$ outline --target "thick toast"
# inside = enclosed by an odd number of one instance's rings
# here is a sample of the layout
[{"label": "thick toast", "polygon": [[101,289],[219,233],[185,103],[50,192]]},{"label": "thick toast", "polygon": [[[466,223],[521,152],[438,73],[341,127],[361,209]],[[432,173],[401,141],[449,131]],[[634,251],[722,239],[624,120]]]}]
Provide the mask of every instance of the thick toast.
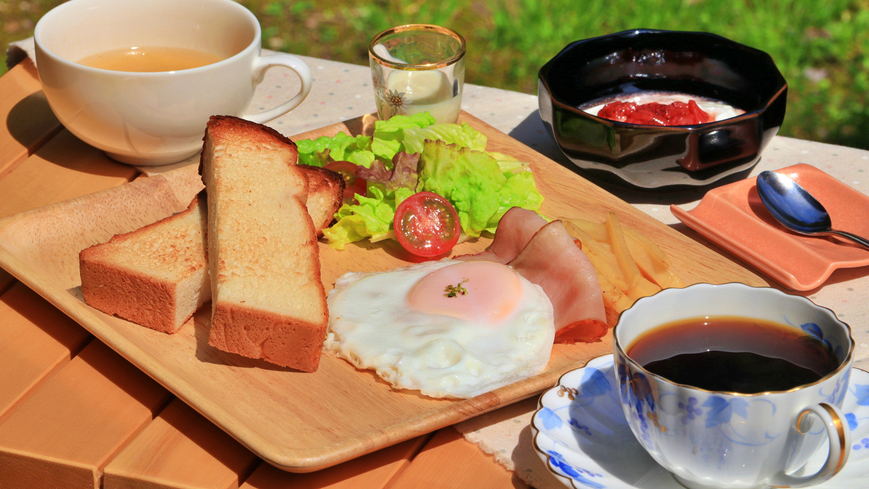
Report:
[{"label": "thick toast", "polygon": [[221,350],[308,372],[317,371],[328,319],[324,287],[321,281],[318,246],[315,228],[306,206],[308,184],[304,171],[297,166],[298,152],[294,143],[273,129],[235,117],[213,116],[207,124],[201,161],[201,172],[208,196],[208,258],[212,290],[212,319],[209,344]]},{"label": "thick toast", "polygon": [[[207,221],[206,198],[204,192],[191,203],[187,210],[131,232],[114,236],[110,241],[87,248],[80,253],[80,265],[83,297],[88,304],[104,312],[168,334],[175,333],[206,302],[211,299],[211,287],[208,273],[206,247]],[[328,170],[300,165],[307,177],[308,200],[307,209],[318,235],[329,225],[341,204],[345,182],[339,174]]]},{"label": "thick toast", "polygon": [[194,199],[186,210],[157,222],[131,232],[114,236],[108,242],[90,247],[79,254],[82,293],[86,303],[104,312],[165,333],[175,333],[211,296],[207,267],[206,248],[206,207],[203,194]]}]

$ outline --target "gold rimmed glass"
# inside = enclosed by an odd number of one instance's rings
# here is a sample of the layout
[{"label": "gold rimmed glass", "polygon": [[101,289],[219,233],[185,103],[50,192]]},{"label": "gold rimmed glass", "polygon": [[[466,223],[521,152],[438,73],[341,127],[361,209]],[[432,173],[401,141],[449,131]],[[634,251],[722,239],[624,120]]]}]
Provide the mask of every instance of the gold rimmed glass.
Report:
[{"label": "gold rimmed glass", "polygon": [[390,28],[374,36],[369,44],[369,56],[378,114],[383,121],[395,115],[408,115],[425,111],[431,113],[438,123],[455,123],[460,112],[465,70],[464,58],[466,47],[465,39],[459,34],[447,28],[425,24],[410,24]]}]

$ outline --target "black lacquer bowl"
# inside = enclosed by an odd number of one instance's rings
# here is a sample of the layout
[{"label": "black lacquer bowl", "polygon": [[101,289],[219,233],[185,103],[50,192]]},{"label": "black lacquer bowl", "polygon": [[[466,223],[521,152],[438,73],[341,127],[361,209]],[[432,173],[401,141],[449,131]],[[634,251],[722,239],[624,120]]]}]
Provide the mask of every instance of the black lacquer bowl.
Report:
[{"label": "black lacquer bowl", "polygon": [[[701,187],[752,168],[783,122],[786,108],[787,83],[768,54],[710,33],[647,30],[638,29],[571,43],[539,70],[538,95],[541,117],[565,155],[576,165],[590,174],[647,189],[683,186]],[[741,115],[720,121],[689,126],[655,126],[624,123],[597,117],[578,109],[593,101],[633,94],[640,91],[679,92],[717,100],[746,111]]]}]

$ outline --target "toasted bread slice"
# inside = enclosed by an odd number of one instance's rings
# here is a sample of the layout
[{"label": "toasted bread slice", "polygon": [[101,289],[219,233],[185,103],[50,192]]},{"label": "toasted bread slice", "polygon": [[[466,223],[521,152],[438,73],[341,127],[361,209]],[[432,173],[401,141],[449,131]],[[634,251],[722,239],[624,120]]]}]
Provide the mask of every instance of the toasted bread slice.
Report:
[{"label": "toasted bread slice", "polygon": [[201,172],[208,196],[208,258],[212,290],[212,323],[208,344],[222,350],[308,372],[317,371],[328,319],[324,287],[321,280],[318,250],[315,228],[306,206],[308,184],[304,171],[297,166],[298,152],[294,143],[273,129],[235,117],[213,116],[207,124],[201,161]]},{"label": "toasted bread slice", "polygon": [[307,178],[308,184],[307,208],[310,215],[318,236],[322,235],[323,229],[329,226],[333,220],[335,214],[343,203],[343,196],[346,185],[346,181],[339,173],[319,167],[304,165],[298,165],[303,171]]},{"label": "toasted bread slice", "polygon": [[80,252],[80,269],[83,297],[88,304],[102,311],[165,333],[175,333],[211,296],[207,270],[206,247],[206,206],[203,194],[193,200],[188,208],[184,211],[129,233],[113,236],[109,242],[90,247]]},{"label": "toasted bread slice", "polygon": [[[208,273],[206,249],[207,216],[204,191],[186,210],[140,229],[115,236],[108,242],[93,246],[79,253],[83,297],[88,304],[104,312],[168,334],[174,334],[206,302],[211,299],[211,287]],[[308,178],[308,196],[307,209],[319,235],[331,222],[342,201],[345,182],[338,173],[325,169],[300,165]]]}]

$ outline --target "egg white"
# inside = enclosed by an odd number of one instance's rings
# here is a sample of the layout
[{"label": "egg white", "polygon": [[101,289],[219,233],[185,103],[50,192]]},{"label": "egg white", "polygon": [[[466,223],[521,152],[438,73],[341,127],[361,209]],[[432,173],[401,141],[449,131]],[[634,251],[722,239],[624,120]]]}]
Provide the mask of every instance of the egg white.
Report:
[{"label": "egg white", "polygon": [[386,272],[364,273],[351,272],[339,278],[328,297],[330,320],[324,349],[362,369],[371,369],[397,389],[413,389],[432,397],[469,398],[537,374],[545,369],[550,358],[554,337],[553,308],[548,298],[540,287],[521,277],[522,287],[516,310],[510,318],[496,324],[485,321],[469,321],[446,315],[421,313],[408,307],[406,297],[415,284],[432,271],[461,262],[446,259],[439,261],[427,262]]}]

